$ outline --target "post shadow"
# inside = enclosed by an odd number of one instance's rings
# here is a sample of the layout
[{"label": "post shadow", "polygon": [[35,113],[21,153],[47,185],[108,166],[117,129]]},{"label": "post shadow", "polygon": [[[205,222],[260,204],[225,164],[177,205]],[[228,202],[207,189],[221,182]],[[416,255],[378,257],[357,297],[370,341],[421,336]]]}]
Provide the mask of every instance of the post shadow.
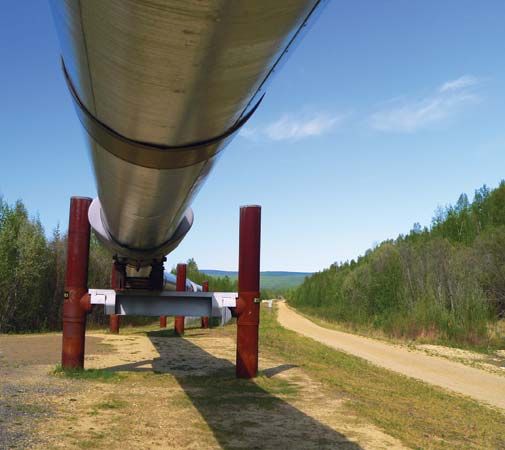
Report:
[{"label": "post shadow", "polygon": [[[147,333],[159,354],[159,358],[110,367],[109,370],[126,371],[151,371],[173,375],[209,426],[222,448],[227,449],[235,448],[258,449],[283,448],[324,449],[333,448],[357,450],[362,448],[357,444],[350,441],[342,434],[323,424],[257,385],[253,380],[237,379],[235,375],[235,367],[230,361],[212,355],[186,339],[176,336],[171,329]],[[297,366],[284,364],[266,370],[260,373],[268,377]],[[151,362],[153,369],[140,367]]]}]

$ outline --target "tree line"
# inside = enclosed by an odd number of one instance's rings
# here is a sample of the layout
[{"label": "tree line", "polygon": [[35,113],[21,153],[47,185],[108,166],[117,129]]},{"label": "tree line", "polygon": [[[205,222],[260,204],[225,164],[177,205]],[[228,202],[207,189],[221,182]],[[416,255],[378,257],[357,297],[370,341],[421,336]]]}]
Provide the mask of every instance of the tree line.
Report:
[{"label": "tree line", "polygon": [[[220,277],[210,276],[200,271],[196,262],[192,257],[186,261],[186,274],[187,278],[199,285],[202,285],[204,281],[208,281],[209,285],[209,291],[214,292],[236,292],[238,288],[237,285],[237,280],[231,278],[227,276]],[[176,266],[174,266],[171,271],[172,274],[177,275]]]},{"label": "tree line", "polygon": [[333,264],[328,268],[307,278],[304,283],[289,295],[289,302],[300,309],[323,318],[346,323],[355,328],[377,328],[391,336],[422,339],[464,345],[484,347],[504,342],[496,322],[505,317],[505,181],[492,191],[486,185],[477,190],[471,203],[464,193],[455,204],[437,210],[429,228],[416,223],[408,234],[381,243],[355,260]]},{"label": "tree line", "polygon": [[[48,239],[39,218],[30,217],[22,201],[18,201],[11,205],[0,197],[0,333],[50,331],[61,330],[62,309],[66,264],[67,236],[58,226]],[[111,254],[91,235],[88,283],[88,287],[109,288],[112,262]],[[187,277],[199,284],[205,280],[209,280],[209,290],[214,291],[237,291],[236,282],[226,277],[210,277],[200,272],[194,260],[189,259]],[[108,320],[101,308],[95,307],[88,317],[88,324],[95,326],[105,325]],[[127,317],[122,323],[145,323],[153,318]]]}]

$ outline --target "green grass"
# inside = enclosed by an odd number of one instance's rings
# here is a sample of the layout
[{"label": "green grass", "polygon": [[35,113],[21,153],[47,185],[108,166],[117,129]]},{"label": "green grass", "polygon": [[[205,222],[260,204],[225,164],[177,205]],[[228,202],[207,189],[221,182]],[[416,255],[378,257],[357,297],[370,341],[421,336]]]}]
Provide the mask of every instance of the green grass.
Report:
[{"label": "green grass", "polygon": [[299,393],[299,387],[295,384],[281,378],[275,378],[264,376],[262,376],[260,371],[259,376],[254,379],[256,385],[273,395],[285,397],[289,398],[294,397]]},{"label": "green grass", "polygon": [[59,376],[63,376],[68,378],[75,379],[98,381],[108,382],[113,381],[117,381],[121,379],[122,375],[116,372],[110,370],[102,369],[64,369],[59,363],[52,372],[53,375]]},{"label": "green grass", "polygon": [[441,389],[375,366],[361,359],[329,348],[317,342],[280,327],[275,318],[275,312],[263,311],[261,319],[261,341],[262,351],[269,352],[281,357],[290,363],[298,365],[316,380],[321,382],[328,388],[344,395],[347,399],[346,405],[352,413],[369,420],[391,435],[399,439],[405,444],[414,448],[505,448],[505,414],[497,410],[486,407],[473,400],[449,393]]},{"label": "green grass", "polygon": [[19,412],[30,415],[40,415],[47,411],[46,410],[43,406],[35,404],[19,404],[14,406],[15,409]]},{"label": "green grass", "polygon": [[87,449],[93,449],[97,448],[97,446],[106,436],[107,435],[103,432],[98,432],[91,430],[89,432],[88,430],[89,438],[76,441],[75,440],[75,445],[80,448]]},{"label": "green grass", "polygon": [[104,410],[119,409],[124,408],[129,404],[125,401],[124,401],[116,399],[110,399],[108,400],[100,403],[95,406],[97,407],[95,408]]}]

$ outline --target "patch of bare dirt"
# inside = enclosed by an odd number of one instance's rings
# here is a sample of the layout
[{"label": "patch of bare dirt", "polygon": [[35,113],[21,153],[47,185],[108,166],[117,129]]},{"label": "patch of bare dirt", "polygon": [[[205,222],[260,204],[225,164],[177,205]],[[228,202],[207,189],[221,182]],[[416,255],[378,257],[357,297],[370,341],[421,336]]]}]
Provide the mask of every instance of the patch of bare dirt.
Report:
[{"label": "patch of bare dirt", "polygon": [[[0,335],[0,449],[24,449],[40,444],[40,438],[33,432],[38,423],[49,423],[54,416],[54,412],[49,404],[52,399],[71,394],[76,389],[66,380],[58,380],[48,374],[49,370],[53,369],[61,357],[61,335],[55,334],[40,334],[36,335]],[[87,351],[92,355],[111,349],[101,343],[101,339],[96,337],[86,339]]]},{"label": "patch of bare dirt", "polygon": [[416,345],[415,348],[424,352],[429,355],[441,357],[492,373],[503,376],[505,377],[505,350],[500,350],[493,354],[488,355],[467,350],[448,347],[437,345],[423,344],[421,345]]}]

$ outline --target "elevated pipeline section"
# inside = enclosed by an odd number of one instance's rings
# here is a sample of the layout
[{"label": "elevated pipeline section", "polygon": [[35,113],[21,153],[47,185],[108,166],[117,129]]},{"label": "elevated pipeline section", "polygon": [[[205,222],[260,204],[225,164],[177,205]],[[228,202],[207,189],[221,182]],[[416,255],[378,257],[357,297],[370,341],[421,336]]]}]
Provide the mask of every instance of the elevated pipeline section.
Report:
[{"label": "elevated pipeline section", "polygon": [[90,223],[97,236],[124,263],[140,268],[161,259],[180,243],[194,222],[190,204],[217,160],[221,151],[253,113],[261,100],[265,84],[287,51],[322,3],[316,0],[85,0],[50,0],[61,46],[63,70],[80,120],[86,131],[98,192],[89,212]]}]

